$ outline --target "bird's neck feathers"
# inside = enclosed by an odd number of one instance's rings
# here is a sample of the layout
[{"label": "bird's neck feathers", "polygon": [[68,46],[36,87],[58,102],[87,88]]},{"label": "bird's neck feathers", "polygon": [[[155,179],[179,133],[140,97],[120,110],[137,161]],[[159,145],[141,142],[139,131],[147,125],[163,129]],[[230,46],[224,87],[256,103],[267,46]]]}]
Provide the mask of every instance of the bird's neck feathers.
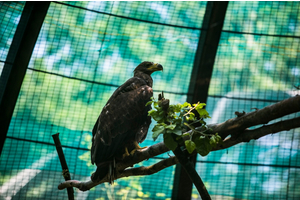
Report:
[{"label": "bird's neck feathers", "polygon": [[140,71],[135,71],[134,73],[134,77],[137,77],[142,79],[146,81],[148,86],[152,87],[153,81],[152,77],[149,75]]}]

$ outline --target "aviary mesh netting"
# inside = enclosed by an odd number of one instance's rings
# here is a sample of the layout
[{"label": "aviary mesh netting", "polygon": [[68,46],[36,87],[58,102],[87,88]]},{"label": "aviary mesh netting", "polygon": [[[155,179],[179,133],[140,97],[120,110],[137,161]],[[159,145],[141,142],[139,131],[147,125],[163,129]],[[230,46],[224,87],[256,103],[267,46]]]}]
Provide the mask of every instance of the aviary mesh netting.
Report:
[{"label": "aviary mesh netting", "polygon": [[[100,1],[98,2],[51,2],[28,67],[16,105],[0,160],[0,199],[67,199],[67,191],[57,191],[57,185],[63,181],[60,164],[51,135],[59,132],[72,179],[87,181],[96,168],[90,162],[91,131],[101,110],[114,90],[133,75],[133,69],[140,63],[145,60],[161,63],[164,67],[164,72],[153,74],[154,86],[154,98],[162,91],[172,104],[184,103],[188,96],[189,84],[207,2],[152,2]],[[300,45],[300,2],[229,2],[213,71],[207,103],[207,109],[211,117],[206,123],[219,123],[234,117],[234,111],[249,112],[254,108],[260,108],[295,95],[298,91],[293,87],[300,84],[300,62],[298,58]],[[198,156],[196,167],[213,199],[300,199],[300,187],[297,182],[300,178],[300,129],[295,129],[234,146],[225,150],[214,152],[205,157]],[[112,187],[107,183],[98,186],[87,192],[75,192],[75,199],[171,199],[175,170],[174,166],[150,176],[118,179]],[[24,6],[26,2],[0,2],[0,71],[2,69]],[[153,164],[170,155],[164,154],[138,164],[137,166]],[[147,138],[141,146],[149,146],[162,140],[153,141],[150,127]],[[192,199],[201,199],[197,192],[193,189]]]}]

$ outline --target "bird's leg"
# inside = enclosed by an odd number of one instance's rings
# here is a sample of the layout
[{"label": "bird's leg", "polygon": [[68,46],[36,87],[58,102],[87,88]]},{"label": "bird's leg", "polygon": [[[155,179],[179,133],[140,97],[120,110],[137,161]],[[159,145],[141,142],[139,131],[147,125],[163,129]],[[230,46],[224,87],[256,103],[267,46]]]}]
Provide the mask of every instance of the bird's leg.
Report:
[{"label": "bird's leg", "polygon": [[123,157],[123,159],[128,156],[130,155],[128,151],[128,149],[125,145],[125,152],[122,157]]},{"label": "bird's leg", "polygon": [[130,153],[130,155],[133,155],[135,152],[136,151],[138,150],[147,148],[147,146],[145,147],[140,147],[138,143],[135,141],[133,143],[135,147],[135,149],[133,149]]}]

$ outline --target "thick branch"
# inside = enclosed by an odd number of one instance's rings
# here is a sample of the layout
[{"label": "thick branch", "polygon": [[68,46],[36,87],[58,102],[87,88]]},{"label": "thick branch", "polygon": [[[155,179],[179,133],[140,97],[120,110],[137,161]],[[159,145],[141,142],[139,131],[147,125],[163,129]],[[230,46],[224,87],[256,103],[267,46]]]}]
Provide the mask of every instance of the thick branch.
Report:
[{"label": "thick branch", "polygon": [[[151,175],[160,171],[166,168],[176,164],[178,163],[178,159],[174,156],[171,157],[163,160],[153,165],[147,167],[141,166],[142,167],[132,168],[126,169],[120,173],[118,173],[116,178],[115,180],[120,178],[132,176]],[[66,188],[75,187],[82,191],[86,191],[104,182],[108,182],[108,180],[104,179],[99,182],[96,183],[90,180],[90,181],[83,182],[75,180],[66,181],[60,184],[59,183],[58,189],[61,190]],[[162,146],[166,146],[162,143],[158,143]]]},{"label": "thick branch", "polygon": [[230,119],[220,124],[210,125],[210,128],[212,128],[214,133],[218,133],[224,140],[228,135],[233,135],[246,129],[250,127],[262,124],[266,124],[270,121],[284,116],[290,114],[300,111],[300,96],[296,96],[290,98],[274,104],[252,112],[246,114],[240,117]]},{"label": "thick branch", "polygon": [[[214,151],[228,148],[230,147],[243,142],[248,142],[252,139],[257,139],[269,134],[277,133],[284,130],[288,130],[300,127],[300,117],[275,123],[274,124],[266,125],[265,124],[272,120],[279,118],[286,115],[300,111],[300,96],[296,96],[291,98],[290,98],[283,101],[253,112],[244,115],[236,118],[230,119],[220,124],[216,124],[208,125],[213,131],[215,133],[217,132],[224,138],[231,134],[232,137],[224,140],[223,145],[211,150]],[[131,176],[148,175],[156,173],[161,170],[178,163],[178,160],[174,157],[168,158],[148,167],[128,168],[139,162],[169,151],[169,149],[161,142],[140,151],[136,151],[134,155],[126,158],[116,166],[118,172],[116,179]],[[109,182],[106,178],[97,183],[91,182],[93,181],[82,182],[74,180],[63,182],[58,187],[59,189],[63,189],[71,187],[75,187],[83,191],[88,190],[95,186],[104,182]],[[252,130],[246,129],[259,124],[263,124],[262,127]]]},{"label": "thick branch", "polygon": [[141,166],[143,167],[132,168],[126,169],[121,173],[119,178],[124,177],[133,176],[150,175],[151,175],[160,171],[166,168],[178,163],[178,159],[174,156],[171,157],[163,160],[153,165],[147,167]]},{"label": "thick branch", "polygon": [[223,146],[219,146],[212,151],[223,149],[225,149],[240,143],[244,142],[248,142],[253,139],[257,140],[258,139],[269,134],[277,133],[281,131],[287,131],[295,128],[300,127],[300,117],[298,117],[293,119],[278,122],[273,124],[267,125],[265,125],[259,128],[251,130],[246,130],[241,133],[240,133],[238,137],[231,137],[227,139],[225,139],[222,145]]},{"label": "thick branch", "polygon": [[145,149],[140,151],[136,151],[134,155],[132,156],[126,157],[123,161],[116,164],[116,167],[118,171],[122,170],[128,167],[140,162],[161,154],[166,152],[170,150],[162,143],[157,143]]}]

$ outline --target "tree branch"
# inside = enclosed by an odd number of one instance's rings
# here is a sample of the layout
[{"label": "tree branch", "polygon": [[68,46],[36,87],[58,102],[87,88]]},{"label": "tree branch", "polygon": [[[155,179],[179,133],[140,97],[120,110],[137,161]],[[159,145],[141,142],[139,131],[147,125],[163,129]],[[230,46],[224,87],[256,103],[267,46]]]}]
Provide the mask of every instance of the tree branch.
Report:
[{"label": "tree branch", "polygon": [[[295,96],[264,108],[253,112],[247,113],[245,115],[231,119],[219,124],[212,124],[207,126],[212,129],[213,133],[218,133],[224,139],[224,143],[211,151],[215,151],[228,148],[237,144],[244,142],[248,142],[253,139],[257,139],[269,134],[277,133],[281,131],[293,129],[300,127],[300,117],[295,118],[293,119],[285,120],[272,124],[266,125],[269,121],[300,111],[300,96]],[[163,160],[153,165],[146,167],[128,168],[139,162],[169,151],[169,149],[162,142],[153,145],[145,149],[136,151],[134,155],[126,157],[123,161],[116,164],[117,172],[116,179],[131,176],[150,175],[158,172],[168,167],[178,163],[177,157],[171,157]],[[99,182],[95,183],[91,181],[83,182],[72,180],[61,183],[58,187],[60,190],[71,187],[75,187],[82,191],[88,190],[104,182],[108,182],[108,178],[105,178]],[[247,128],[262,124],[262,127],[251,130]],[[230,139],[225,137],[231,135]]]},{"label": "tree branch", "polygon": [[253,139],[256,140],[260,138],[269,134],[277,133],[283,131],[288,131],[288,130],[300,127],[300,117],[298,117],[293,119],[281,121],[273,124],[268,125],[264,125],[261,127],[256,129],[250,130],[248,129],[240,133],[238,137],[231,137],[227,139],[224,140],[222,146],[218,146],[218,147],[212,150],[213,151],[229,148],[230,147],[243,142],[248,142]]},{"label": "tree branch", "polygon": [[229,135],[233,136],[250,127],[262,124],[267,124],[269,121],[280,118],[286,115],[294,113],[300,111],[300,97],[298,95],[282,101],[255,111],[246,114],[242,116],[231,119],[219,124],[210,125],[209,128],[213,128],[213,133],[217,133],[224,139]]},{"label": "tree branch", "polygon": [[[176,164],[178,163],[178,159],[174,156],[171,157],[163,160],[153,165],[146,167],[143,166],[139,167],[126,169],[121,172],[122,173],[117,173],[117,177],[115,180],[120,178],[132,176],[151,175],[160,171],[166,168]],[[66,188],[75,187],[82,191],[86,191],[100,184],[105,182],[109,182],[108,178],[104,178],[104,179],[96,183],[90,180],[90,181],[83,182],[75,180],[70,180],[59,184],[58,189],[61,190]],[[158,143],[161,145],[158,145],[164,147],[166,146],[162,143]]]},{"label": "tree branch", "polygon": [[159,162],[153,165],[147,167],[141,166],[143,167],[132,168],[126,169],[121,173],[120,174],[120,179],[121,177],[136,176],[147,175],[151,175],[160,171],[175,164],[179,163],[177,157],[173,156],[172,157],[162,160]]}]

